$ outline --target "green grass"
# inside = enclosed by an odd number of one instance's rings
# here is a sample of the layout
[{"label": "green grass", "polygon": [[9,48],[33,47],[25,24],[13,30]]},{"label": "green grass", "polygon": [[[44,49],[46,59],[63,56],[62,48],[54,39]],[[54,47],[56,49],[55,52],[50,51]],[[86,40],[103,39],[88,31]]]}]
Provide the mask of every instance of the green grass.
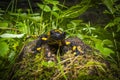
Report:
[{"label": "green grass", "polygon": [[[100,79],[105,78],[105,80],[110,79],[118,79],[120,75],[119,72],[120,65],[120,61],[119,48],[120,44],[119,40],[120,26],[119,21],[120,23],[120,17],[118,16],[120,11],[119,8],[120,4],[115,4],[115,0],[112,2],[108,0],[99,2],[93,3],[92,0],[82,0],[82,2],[74,6],[69,7],[62,5],[59,1],[49,0],[43,0],[43,4],[38,3],[39,11],[39,13],[34,13],[31,7],[29,0],[28,1],[30,8],[27,13],[23,13],[22,9],[15,9],[18,7],[14,7],[15,3],[13,1],[15,0],[12,0],[9,5],[7,9],[6,8],[7,13],[6,14],[5,10],[0,10],[0,63],[0,79],[5,79],[9,76],[11,69],[15,63],[15,60],[18,55],[22,50],[23,47],[30,41],[36,39],[36,36],[38,36],[44,33],[46,33],[52,29],[59,29],[66,32],[67,36],[67,37],[76,36],[82,39],[85,43],[89,45],[93,48],[99,50],[100,54],[100,56],[96,55],[92,56],[93,55],[87,55],[85,59],[83,56],[79,56],[74,58],[73,56],[67,56],[65,60],[61,61],[59,55],[57,59],[59,63],[49,62],[51,63],[47,62],[43,59],[43,53],[36,55],[32,58],[29,56],[19,63],[23,69],[16,69],[16,73],[13,78],[28,79],[66,79],[64,80],[71,79],[77,80],[82,79],[84,80],[89,79]],[[109,15],[112,17],[110,21],[105,25],[107,26],[100,26],[91,24],[91,22],[86,22],[76,17],[78,17],[83,14],[90,8],[94,6],[99,7],[95,4],[100,4],[99,3],[105,6],[106,6],[104,13],[104,14]],[[92,76],[88,74],[89,71],[93,69],[88,70],[90,69],[87,67],[91,67],[95,66],[98,70],[98,72],[97,73],[101,76]],[[103,64],[99,59],[104,61],[104,59],[108,61],[110,65],[110,69],[109,70],[107,65],[106,67],[104,62]],[[12,6],[10,10],[12,11],[9,11],[10,6]],[[6,34],[7,32],[7,36],[2,34]],[[67,63],[66,67],[64,64],[66,64]],[[53,6],[48,6],[51,5]],[[19,36],[22,35],[24,36]]]}]

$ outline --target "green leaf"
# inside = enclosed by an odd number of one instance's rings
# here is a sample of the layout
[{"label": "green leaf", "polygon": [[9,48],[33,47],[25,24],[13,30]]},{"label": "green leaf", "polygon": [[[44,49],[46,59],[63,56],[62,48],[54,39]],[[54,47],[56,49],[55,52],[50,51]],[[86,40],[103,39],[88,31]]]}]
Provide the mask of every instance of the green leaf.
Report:
[{"label": "green leaf", "polygon": [[28,25],[27,27],[26,22],[22,23],[23,22],[19,22],[17,25],[20,31],[23,33],[27,34],[29,32]]},{"label": "green leaf", "polygon": [[29,18],[33,21],[39,22],[40,20],[40,16],[33,16],[35,17],[31,17]]},{"label": "green leaf", "polygon": [[14,61],[15,55],[16,54],[15,51],[11,51],[10,56],[9,54],[8,59],[10,62]]},{"label": "green leaf", "polygon": [[5,42],[0,42],[0,56],[5,57],[7,56],[9,48],[8,44]]},{"label": "green leaf", "polygon": [[52,7],[52,11],[59,11],[60,10],[56,5]]},{"label": "green leaf", "polygon": [[112,14],[116,11],[115,10],[113,6],[114,4],[114,0],[103,0],[103,2],[107,7]]},{"label": "green leaf", "polygon": [[8,23],[6,22],[0,22],[0,27],[8,27]]},{"label": "green leaf", "polygon": [[115,52],[111,49],[103,46],[106,44],[109,45],[107,44],[111,44],[113,43],[109,40],[104,40],[102,41],[97,41],[95,45],[96,49],[100,51],[102,55],[104,55],[106,57],[110,55],[112,53],[113,53]]},{"label": "green leaf", "polygon": [[120,17],[115,17],[114,22],[114,23],[119,24],[120,22]]},{"label": "green leaf", "polygon": [[[74,8],[71,8],[66,11],[62,13],[61,17],[72,18],[78,17],[79,16],[85,12],[88,8],[88,4],[87,6],[85,6],[82,8],[79,7],[81,6],[77,6],[75,7],[74,5]],[[76,9],[77,7],[77,11]]]},{"label": "green leaf", "polygon": [[102,49],[103,51],[103,46],[101,41],[97,41],[99,42],[96,42],[95,46],[96,48],[97,49],[101,51]]},{"label": "green leaf", "polygon": [[59,1],[51,0],[44,0],[45,3],[56,5],[59,4]]},{"label": "green leaf", "polygon": [[75,23],[77,25],[81,24],[82,20],[72,20],[71,22]]},{"label": "green leaf", "polygon": [[102,52],[104,56],[108,56],[112,53],[114,53],[114,51],[108,48],[104,48]]},{"label": "green leaf", "polygon": [[0,37],[5,38],[21,38],[25,35],[23,34],[10,34],[7,33],[0,35]]},{"label": "green leaf", "polygon": [[[85,0],[84,2],[84,0],[81,2],[82,3],[75,6],[72,6],[72,7],[65,11],[61,14],[61,18],[65,18],[63,17],[68,18],[75,18],[79,16],[85,12],[89,7],[89,2],[90,4],[91,0]],[[84,5],[84,6],[81,5],[85,4]]]},{"label": "green leaf", "polygon": [[106,29],[114,26],[115,24],[113,22],[109,22],[105,27],[104,29]]},{"label": "green leaf", "polygon": [[51,12],[51,14],[58,18],[59,16],[60,15],[56,12]]},{"label": "green leaf", "polygon": [[50,12],[51,10],[51,9],[48,5],[38,4],[37,4],[39,7],[40,8],[44,11],[46,12]]},{"label": "green leaf", "polygon": [[105,39],[105,41],[104,39],[102,43],[105,45],[110,46],[108,47],[113,47],[113,42],[111,40]]}]

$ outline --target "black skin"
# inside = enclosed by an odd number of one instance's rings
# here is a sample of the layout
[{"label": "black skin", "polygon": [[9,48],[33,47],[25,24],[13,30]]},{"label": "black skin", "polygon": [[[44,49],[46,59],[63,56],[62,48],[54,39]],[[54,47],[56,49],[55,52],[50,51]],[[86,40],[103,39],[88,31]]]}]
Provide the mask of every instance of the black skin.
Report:
[{"label": "black skin", "polygon": [[[52,53],[57,54],[58,49],[60,54],[61,56],[64,52],[65,53],[70,50],[74,53],[75,52],[76,53],[75,56],[82,54],[83,54],[84,50],[84,49],[83,47],[83,52],[79,51],[78,48],[77,48],[74,50],[71,49],[73,48],[73,46],[79,47],[77,46],[80,46],[85,47],[86,45],[78,38],[73,38],[65,39],[66,35],[66,33],[56,29],[52,30],[48,33],[50,34],[42,34],[39,38],[39,39],[36,44],[36,45],[33,49],[34,53],[38,53],[41,51],[36,49],[43,46],[41,45],[45,45],[45,43],[48,47],[46,48],[49,48],[49,51],[47,51],[48,53],[52,51]],[[68,45],[66,45],[66,41],[69,42],[71,43]],[[47,38],[47,40],[41,39],[43,38]]]},{"label": "black skin", "polygon": [[[81,53],[77,48],[72,52],[76,52],[75,56],[77,56],[81,54]],[[73,43],[72,43],[69,45],[73,47],[74,46],[78,47]]]},{"label": "black skin", "polygon": [[[57,51],[60,47],[59,43],[63,43],[62,42],[65,38],[66,35],[65,32],[60,31],[60,30],[55,29],[53,30],[52,30],[48,33],[51,33],[49,35],[43,34],[39,37],[39,39],[36,44],[36,45],[32,50],[35,52],[33,53],[37,53],[41,52],[36,49],[40,47],[43,45],[46,44],[49,46],[50,50],[53,50],[54,53],[57,53]],[[47,38],[47,40],[42,40],[43,36],[45,38]]]},{"label": "black skin", "polygon": [[50,33],[50,37],[48,38],[56,40],[61,40],[65,39],[66,35],[66,33],[59,30],[60,31],[56,30],[51,30]]},{"label": "black skin", "polygon": [[77,49],[73,52],[76,52],[75,56],[77,56],[81,54],[79,50]]},{"label": "black skin", "polygon": [[62,53],[67,53],[71,49],[73,54],[75,52],[76,53],[75,56],[77,56],[81,54],[81,53],[77,48],[74,50],[72,50],[72,47],[73,49],[73,45],[72,44],[68,45],[61,46],[61,49]]},{"label": "black skin", "polygon": [[36,46],[31,50],[35,52],[33,53],[38,53],[40,52],[36,49],[38,48],[42,46],[42,45],[47,43],[47,40],[42,40],[43,36],[44,38],[48,38],[49,37],[45,34],[41,34],[43,35],[39,36],[39,38],[37,42],[36,41]]}]

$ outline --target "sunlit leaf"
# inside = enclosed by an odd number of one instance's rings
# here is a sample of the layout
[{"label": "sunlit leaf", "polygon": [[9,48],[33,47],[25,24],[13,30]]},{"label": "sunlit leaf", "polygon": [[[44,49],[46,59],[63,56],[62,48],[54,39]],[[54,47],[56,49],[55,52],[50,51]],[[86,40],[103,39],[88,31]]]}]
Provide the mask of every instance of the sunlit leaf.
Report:
[{"label": "sunlit leaf", "polygon": [[95,45],[96,49],[101,50],[103,50],[103,46],[101,41],[98,41]]},{"label": "sunlit leaf", "polygon": [[10,34],[7,33],[0,35],[0,37],[5,38],[21,38],[25,35],[23,34]]},{"label": "sunlit leaf", "polygon": [[57,6],[53,6],[52,11],[59,11],[60,10]]},{"label": "sunlit leaf", "polygon": [[38,4],[37,4],[42,10],[46,12],[50,12],[51,10],[51,9],[48,5]]}]

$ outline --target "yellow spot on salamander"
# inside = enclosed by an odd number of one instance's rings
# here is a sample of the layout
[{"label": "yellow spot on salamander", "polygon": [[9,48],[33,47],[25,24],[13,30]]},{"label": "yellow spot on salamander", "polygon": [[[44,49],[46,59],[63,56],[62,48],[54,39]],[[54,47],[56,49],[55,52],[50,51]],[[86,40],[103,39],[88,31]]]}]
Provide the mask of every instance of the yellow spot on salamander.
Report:
[{"label": "yellow spot on salamander", "polygon": [[40,51],[41,49],[41,47],[39,47],[38,46],[37,51]]},{"label": "yellow spot on salamander", "polygon": [[55,32],[60,32],[58,33],[62,34],[62,31],[56,29]]},{"label": "yellow spot on salamander", "polygon": [[48,38],[42,37],[42,40],[46,41],[47,39]]},{"label": "yellow spot on salamander", "polygon": [[66,41],[65,44],[68,45],[71,43],[68,41]]},{"label": "yellow spot on salamander", "polygon": [[78,47],[75,46],[74,45],[72,49],[74,50]]}]

